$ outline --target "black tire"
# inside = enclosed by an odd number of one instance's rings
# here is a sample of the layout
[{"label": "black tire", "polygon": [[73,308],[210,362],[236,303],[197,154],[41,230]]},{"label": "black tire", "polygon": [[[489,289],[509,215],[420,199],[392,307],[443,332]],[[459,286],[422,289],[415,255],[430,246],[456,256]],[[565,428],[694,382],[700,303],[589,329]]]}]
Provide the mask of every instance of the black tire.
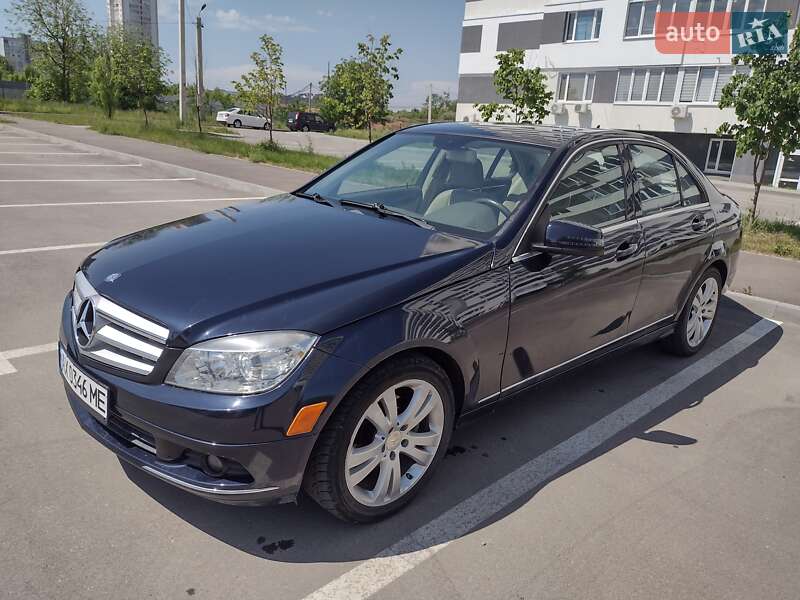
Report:
[{"label": "black tire", "polygon": [[692,289],[689,295],[683,310],[676,324],[675,332],[662,340],[662,348],[672,354],[685,357],[694,355],[706,344],[712,333],[717,321],[718,307],[713,317],[709,330],[699,344],[693,346],[689,343],[688,328],[688,323],[692,310],[692,302],[701,286],[710,278],[716,279],[718,294],[721,295],[722,289],[722,277],[719,270],[714,266],[706,270]]},{"label": "black tire", "polygon": [[302,131],[305,132],[309,132],[310,130],[310,128],[306,125],[307,126],[303,126]]},{"label": "black tire", "polygon": [[234,128],[240,128],[242,125],[241,121],[238,119],[236,119],[233,123]]},{"label": "black tire", "polygon": [[265,123],[263,127],[263,128],[265,131],[269,131],[270,127],[269,128],[269,123]]},{"label": "black tire", "polygon": [[[341,402],[321,433],[307,465],[303,483],[303,490],[322,507],[341,520],[354,523],[367,523],[380,520],[400,510],[413,500],[427,482],[446,452],[452,434],[455,416],[455,406],[451,383],[445,371],[435,362],[420,354],[411,354],[388,361],[379,366],[358,383]],[[395,501],[383,506],[371,507],[358,502],[349,490],[345,481],[345,459],[351,438],[364,413],[387,387],[407,379],[421,379],[434,386],[443,400],[445,419],[439,446],[432,461],[417,483]]]}]

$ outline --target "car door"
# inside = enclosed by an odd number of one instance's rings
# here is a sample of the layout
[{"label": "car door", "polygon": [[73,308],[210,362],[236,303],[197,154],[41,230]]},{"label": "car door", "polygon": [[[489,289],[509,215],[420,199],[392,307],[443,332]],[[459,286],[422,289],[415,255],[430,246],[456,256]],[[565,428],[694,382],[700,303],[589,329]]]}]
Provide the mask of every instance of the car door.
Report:
[{"label": "car door", "polygon": [[323,131],[325,130],[324,123],[320,115],[316,114],[315,114],[313,118],[313,125],[314,123],[313,129],[316,131]]},{"label": "car door", "polygon": [[632,169],[637,215],[643,231],[645,254],[645,261],[640,292],[631,321],[631,327],[642,328],[675,315],[703,265],[712,242],[710,232],[715,221],[714,214],[701,187],[681,160],[665,148],[645,143],[631,143],[626,147]]},{"label": "car door", "polygon": [[538,231],[552,221],[570,221],[595,227],[603,231],[605,254],[598,257],[574,256],[520,248],[510,267],[511,304],[507,348],[502,377],[503,391],[512,390],[587,353],[609,344],[622,337],[629,331],[629,319],[634,307],[644,261],[640,226],[633,216],[632,193],[621,154],[623,146],[605,141],[586,148],[574,155],[545,200],[545,208],[531,230]]}]

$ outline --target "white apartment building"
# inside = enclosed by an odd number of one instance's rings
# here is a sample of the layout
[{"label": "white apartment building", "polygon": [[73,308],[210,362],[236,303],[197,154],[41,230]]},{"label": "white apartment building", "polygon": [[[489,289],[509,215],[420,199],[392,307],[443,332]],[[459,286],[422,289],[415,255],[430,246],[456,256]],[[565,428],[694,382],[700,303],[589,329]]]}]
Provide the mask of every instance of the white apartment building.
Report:
[{"label": "white apartment building", "polygon": [[107,0],[108,27],[120,27],[129,32],[140,35],[154,46],[159,46],[157,0]]},{"label": "white apartment building", "polygon": [[[736,120],[732,109],[720,110],[717,104],[723,87],[734,73],[731,54],[661,54],[656,48],[654,31],[656,12],[769,11],[789,11],[795,16],[800,6],[799,0],[466,0],[459,68],[458,120],[481,120],[475,104],[501,101],[493,87],[493,73],[497,67],[496,54],[512,48],[526,49],[526,67],[540,67],[547,75],[555,99],[545,123],[588,128],[612,128],[647,132],[673,143],[705,172],[742,181],[752,181],[752,158],[735,158],[735,143],[714,133],[722,122]],[[768,163],[767,181],[777,186],[800,188],[800,155],[784,157],[775,154]]]},{"label": "white apartment building", "polygon": [[2,44],[3,54],[11,67],[15,71],[19,72],[24,71],[27,66],[31,64],[32,59],[31,40],[29,35],[23,34],[18,37],[2,37]]}]

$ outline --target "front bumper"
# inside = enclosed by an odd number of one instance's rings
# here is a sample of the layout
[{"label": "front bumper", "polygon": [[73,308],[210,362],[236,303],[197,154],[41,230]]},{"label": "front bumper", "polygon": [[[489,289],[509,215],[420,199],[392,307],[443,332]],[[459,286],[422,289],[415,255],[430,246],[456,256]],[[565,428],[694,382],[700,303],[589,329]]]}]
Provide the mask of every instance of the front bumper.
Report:
[{"label": "front bumper", "polygon": [[[264,394],[244,397],[230,397],[180,389],[160,383],[138,382],[79,355],[71,328],[71,299],[68,295],[62,310],[60,342],[68,356],[88,375],[110,389],[108,419],[105,423],[65,385],[66,394],[77,421],[87,433],[128,463],[174,486],[208,499],[229,504],[260,505],[293,501],[299,491],[306,465],[320,429],[334,407],[336,395],[358,366],[320,351],[316,357],[310,356],[298,372],[277,389]],[[326,401],[328,407],[312,433],[288,438],[283,434],[300,406]],[[215,477],[205,461],[208,456],[220,457],[232,469]]]}]

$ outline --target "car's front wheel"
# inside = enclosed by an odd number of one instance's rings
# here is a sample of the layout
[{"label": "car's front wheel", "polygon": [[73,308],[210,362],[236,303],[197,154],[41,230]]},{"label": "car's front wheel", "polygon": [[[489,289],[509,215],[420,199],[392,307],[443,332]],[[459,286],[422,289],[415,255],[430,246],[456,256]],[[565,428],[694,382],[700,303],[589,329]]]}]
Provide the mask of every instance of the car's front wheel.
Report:
[{"label": "car's front wheel", "polygon": [[717,310],[722,289],[722,276],[717,268],[713,267],[706,270],[694,287],[677,323],[674,333],[664,340],[665,348],[672,353],[682,356],[690,356],[698,352],[708,340],[716,321]]},{"label": "car's front wheel", "polygon": [[413,499],[430,476],[446,450],[453,430],[454,414],[454,400],[451,384],[444,370],[436,363],[422,355],[413,354],[388,361],[364,378],[344,399],[321,434],[308,465],[303,488],[316,502],[340,519],[363,523],[379,520],[399,510]]}]

